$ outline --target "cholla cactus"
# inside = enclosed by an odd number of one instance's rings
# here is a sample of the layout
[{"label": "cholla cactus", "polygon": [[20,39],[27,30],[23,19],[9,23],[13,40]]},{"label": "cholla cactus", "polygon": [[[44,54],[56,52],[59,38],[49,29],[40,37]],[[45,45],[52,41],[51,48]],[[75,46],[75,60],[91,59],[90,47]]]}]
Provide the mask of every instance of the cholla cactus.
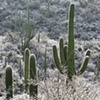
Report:
[{"label": "cholla cactus", "polygon": [[13,81],[12,70],[11,66],[7,65],[5,71],[5,80],[6,84],[5,82],[6,86],[6,99],[9,100],[11,98],[13,98]]},{"label": "cholla cactus", "polygon": [[70,80],[71,78],[72,80],[72,76],[75,75],[79,75],[83,73],[86,69],[87,65],[89,61],[90,52],[89,48],[86,52],[86,57],[85,57],[83,62],[78,72],[76,72],[75,67],[75,52],[74,48],[75,50],[74,45],[74,4],[72,4],[70,5],[69,20],[69,27],[68,42],[68,46],[66,45],[64,45],[64,41],[63,38],[60,38],[59,46],[60,50],[60,61],[59,59],[57,51],[57,49],[56,45],[53,45],[53,54],[55,63],[57,67],[61,74],[65,74],[67,71],[67,74]]}]

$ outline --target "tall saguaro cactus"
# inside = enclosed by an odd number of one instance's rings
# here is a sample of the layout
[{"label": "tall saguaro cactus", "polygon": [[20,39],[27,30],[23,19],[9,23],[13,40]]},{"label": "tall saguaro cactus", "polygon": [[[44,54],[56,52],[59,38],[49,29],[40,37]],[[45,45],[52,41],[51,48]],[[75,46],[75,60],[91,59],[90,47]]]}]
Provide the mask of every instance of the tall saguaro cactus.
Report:
[{"label": "tall saguaro cactus", "polygon": [[75,59],[74,48],[74,4],[71,4],[70,8],[69,17],[69,23],[68,32],[69,30],[68,39],[68,75],[70,78],[73,74],[77,73],[75,71],[75,62],[74,57]]},{"label": "tall saguaro cactus", "polygon": [[38,88],[37,80],[38,76],[37,76],[36,63],[36,58],[34,54],[31,54],[30,57],[30,81],[31,79],[29,90],[30,98],[32,96],[37,98]]},{"label": "tall saguaro cactus", "polygon": [[64,41],[63,38],[60,38],[59,44],[60,52],[60,59],[59,59],[57,51],[57,49],[56,45],[53,45],[53,54],[55,63],[58,69],[61,74],[65,74],[67,71],[67,74],[70,80],[71,78],[72,80],[72,76],[75,75],[79,75],[81,74],[86,70],[88,62],[89,62],[90,52],[89,48],[86,52],[86,56],[85,54],[86,57],[85,57],[81,66],[78,72],[77,70],[76,72],[75,67],[75,54],[74,39],[74,8],[75,10],[74,4],[72,4],[70,5],[69,20],[69,24],[68,31],[69,29],[68,38],[68,46],[66,45],[64,45]]},{"label": "tall saguaro cactus", "polygon": [[11,66],[7,65],[6,69],[5,70],[5,75],[6,89],[6,93],[7,91],[6,95],[6,99],[9,100],[11,98],[13,98],[13,81],[12,70]]},{"label": "tall saguaro cactus", "polygon": [[24,54],[24,72],[25,84],[25,90],[28,91],[28,85],[29,73],[30,68],[29,64],[29,60],[30,52],[28,48],[26,48]]}]

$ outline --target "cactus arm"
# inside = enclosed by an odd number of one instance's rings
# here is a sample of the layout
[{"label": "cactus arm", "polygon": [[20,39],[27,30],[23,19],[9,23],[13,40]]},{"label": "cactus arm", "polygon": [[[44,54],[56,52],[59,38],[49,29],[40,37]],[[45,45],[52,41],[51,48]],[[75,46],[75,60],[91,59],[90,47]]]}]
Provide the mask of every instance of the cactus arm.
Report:
[{"label": "cactus arm", "polygon": [[34,54],[31,54],[30,57],[30,79],[32,79],[33,83],[32,81],[32,85],[31,83],[29,88],[30,96],[34,96],[33,97],[37,96],[38,88],[37,80],[37,76],[36,63],[36,59]]},{"label": "cactus arm", "polygon": [[83,74],[87,67],[89,60],[89,56],[86,56],[84,59],[82,64],[78,73],[78,75]]},{"label": "cactus arm", "polygon": [[60,63],[57,51],[57,49],[56,45],[53,45],[53,57],[57,68],[61,74],[63,74],[63,70],[61,66],[61,63]]},{"label": "cactus arm", "polygon": [[68,57],[68,46],[66,44],[63,49],[64,49],[64,53],[65,61],[65,66],[67,66],[68,62],[67,63]]},{"label": "cactus arm", "polygon": [[64,65],[65,65],[65,61],[64,52],[64,48],[63,50],[64,46],[64,42],[63,38],[60,38],[59,46],[60,48],[60,54],[61,64]]},{"label": "cactus arm", "polygon": [[28,91],[28,85],[29,73],[29,59],[30,53],[28,48],[26,48],[24,54],[24,67],[25,65],[24,72],[25,84],[25,90]]},{"label": "cactus arm", "polygon": [[89,48],[86,52],[85,56],[86,56],[84,59],[79,71],[78,70],[78,74],[84,74],[82,73],[86,70],[89,60],[90,55],[90,51]]},{"label": "cactus arm", "polygon": [[11,66],[7,65],[5,73],[6,74],[5,78],[6,86],[6,90],[7,94],[6,95],[6,99],[9,100],[11,98],[13,98],[13,81],[12,70]]},{"label": "cactus arm", "polygon": [[90,49],[87,49],[86,54],[85,55],[90,57]]},{"label": "cactus arm", "polygon": [[75,59],[74,55],[75,57],[74,50],[74,4],[71,4],[70,8],[69,17],[69,28],[68,41],[68,77],[70,77],[74,74],[76,74],[75,68],[75,64],[74,57]]}]

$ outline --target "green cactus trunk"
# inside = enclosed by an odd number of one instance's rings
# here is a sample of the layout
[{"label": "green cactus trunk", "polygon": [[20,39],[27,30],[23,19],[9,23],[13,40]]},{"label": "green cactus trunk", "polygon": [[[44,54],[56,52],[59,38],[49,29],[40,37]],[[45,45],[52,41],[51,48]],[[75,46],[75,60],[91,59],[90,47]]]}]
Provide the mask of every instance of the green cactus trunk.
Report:
[{"label": "green cactus trunk", "polygon": [[29,92],[30,96],[31,98],[31,96],[36,98],[36,100],[37,100],[38,87],[37,80],[38,76],[37,76],[36,63],[36,59],[34,54],[31,54],[30,59],[30,80],[33,82],[30,82]]},{"label": "green cactus trunk", "polygon": [[46,60],[47,54],[47,47],[45,47],[45,51],[44,60],[44,69],[43,67],[44,71],[44,72],[46,76],[47,66],[47,58]]},{"label": "green cactus trunk", "polygon": [[11,66],[7,65],[5,72],[6,76],[5,75],[6,88],[6,99],[9,100],[11,98],[13,98],[13,81],[12,70]]},{"label": "green cactus trunk", "polygon": [[30,71],[29,66],[29,59],[30,53],[28,48],[26,48],[24,54],[24,67],[25,65],[24,72],[25,84],[25,89],[28,93],[28,85],[29,73],[29,69]]},{"label": "green cactus trunk", "polygon": [[75,57],[74,50],[74,4],[71,4],[70,8],[69,19],[69,28],[68,41],[68,77],[71,78],[72,76],[72,75],[76,74],[75,67],[75,60],[73,59],[75,59],[74,55]]}]

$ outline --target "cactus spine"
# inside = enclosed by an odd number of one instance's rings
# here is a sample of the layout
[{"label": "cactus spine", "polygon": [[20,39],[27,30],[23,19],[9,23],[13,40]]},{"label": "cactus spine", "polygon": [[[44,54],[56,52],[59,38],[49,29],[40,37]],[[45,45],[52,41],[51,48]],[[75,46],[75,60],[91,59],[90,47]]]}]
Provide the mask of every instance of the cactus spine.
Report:
[{"label": "cactus spine", "polygon": [[[63,38],[60,38],[59,44],[60,50],[60,61],[59,59],[57,51],[57,49],[56,45],[53,45],[53,55],[55,63],[60,73],[63,74],[67,72],[67,73],[69,79],[72,79],[72,76],[75,75],[79,75],[81,74],[86,70],[88,62],[89,62],[90,50],[87,50],[86,53],[84,60],[81,66],[79,71],[77,72],[75,69],[75,55],[74,40],[74,8],[75,10],[74,4],[72,4],[70,5],[69,20],[69,24],[68,31],[69,29],[68,38],[68,45],[69,46],[65,45],[64,44]],[[67,71],[66,70],[67,68]]]},{"label": "cactus spine", "polygon": [[34,54],[31,54],[30,57],[30,79],[33,79],[30,81],[32,81],[30,85],[29,90],[30,96],[36,97],[37,99],[36,95],[37,97],[38,90],[37,77],[36,63],[36,59]]},{"label": "cactus spine", "polygon": [[7,91],[6,95],[6,99],[9,100],[11,98],[13,98],[13,81],[12,70],[11,66],[7,65],[6,70],[5,68],[5,73],[6,77],[5,75],[6,88],[6,93]]},{"label": "cactus spine", "polygon": [[25,90],[28,91],[28,85],[29,73],[29,69],[30,71],[29,66],[29,60],[30,52],[28,48],[26,48],[24,54],[24,64],[25,68],[24,66],[24,72],[25,84]]}]

